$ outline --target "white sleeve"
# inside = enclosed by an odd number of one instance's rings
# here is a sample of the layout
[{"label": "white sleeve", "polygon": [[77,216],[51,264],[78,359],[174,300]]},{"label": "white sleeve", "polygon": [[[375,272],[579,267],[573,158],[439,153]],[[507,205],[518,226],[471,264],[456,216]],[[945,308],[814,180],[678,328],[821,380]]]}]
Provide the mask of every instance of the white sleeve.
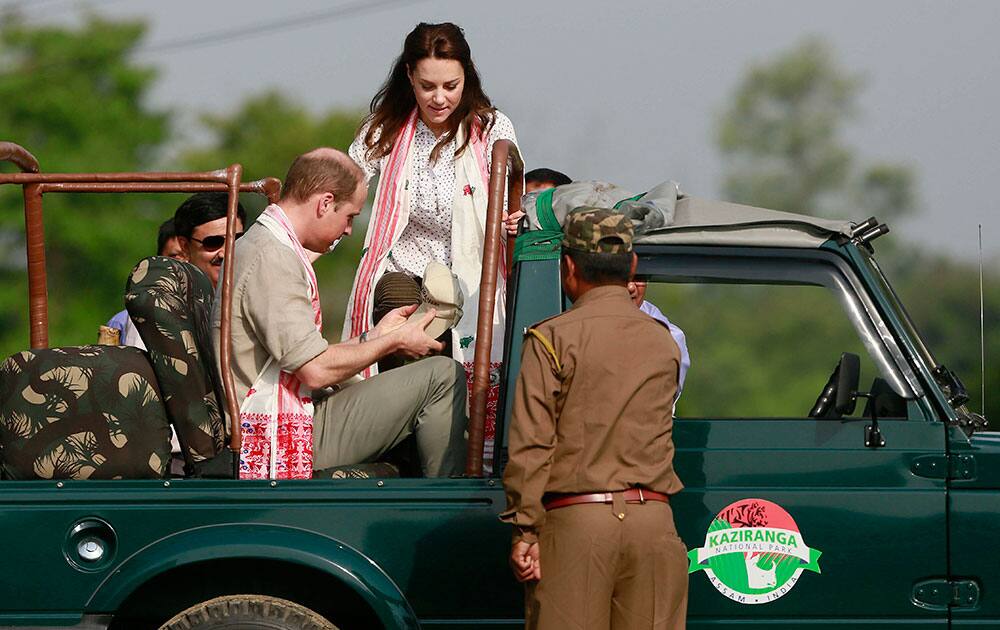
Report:
[{"label": "white sleeve", "polygon": [[364,173],[366,184],[379,172],[379,160],[366,160],[367,147],[364,140],[368,130],[368,125],[364,125],[361,129],[349,147],[348,154],[361,168]]},{"label": "white sleeve", "polygon": [[143,340],[138,330],[135,326],[130,317],[126,317],[124,331],[122,338],[121,345],[129,346],[137,348],[141,350],[147,350]]},{"label": "white sleeve", "polygon": [[490,164],[493,148],[496,141],[503,139],[511,140],[520,151],[520,147],[517,141],[513,125],[509,118],[499,110],[495,110],[493,123],[488,134],[487,153],[487,164]]},{"label": "white sleeve", "polygon": [[[492,153],[495,142],[499,140],[506,139],[513,142],[520,152],[520,147],[518,144],[512,122],[507,116],[498,110],[494,111],[494,120],[489,132],[488,136],[486,160],[487,170],[491,172],[492,164]],[[505,194],[503,208],[505,217],[508,207],[508,200]]]}]

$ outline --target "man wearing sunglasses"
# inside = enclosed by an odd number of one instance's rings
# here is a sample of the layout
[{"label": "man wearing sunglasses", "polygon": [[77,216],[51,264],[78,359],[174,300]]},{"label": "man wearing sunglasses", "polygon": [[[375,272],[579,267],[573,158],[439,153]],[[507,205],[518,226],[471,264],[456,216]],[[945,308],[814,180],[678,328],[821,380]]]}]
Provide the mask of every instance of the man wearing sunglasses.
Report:
[{"label": "man wearing sunglasses", "polygon": [[[217,284],[224,256],[228,194],[224,192],[206,192],[194,194],[178,207],[174,217],[174,222],[179,243],[188,260],[206,274],[215,288]],[[236,238],[242,236],[246,215],[245,209],[238,203],[237,210]]]}]

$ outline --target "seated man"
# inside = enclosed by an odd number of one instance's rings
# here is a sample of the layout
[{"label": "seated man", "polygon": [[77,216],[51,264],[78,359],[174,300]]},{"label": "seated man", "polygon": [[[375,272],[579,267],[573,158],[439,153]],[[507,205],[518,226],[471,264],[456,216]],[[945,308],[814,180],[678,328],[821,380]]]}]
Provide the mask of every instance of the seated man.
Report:
[{"label": "seated man", "polygon": [[525,187],[524,192],[529,193],[559,186],[573,182],[567,175],[549,168],[538,168],[525,173]]},{"label": "seated man", "polygon": [[[228,192],[203,192],[194,194],[179,206],[174,216],[174,224],[178,241],[184,253],[184,259],[193,264],[206,274],[214,287],[216,286],[223,261],[226,229],[226,217],[228,205]],[[238,203],[237,208],[236,239],[241,238],[246,220],[245,208]]]},{"label": "seated man", "polygon": [[[173,218],[161,225],[158,237],[158,255],[165,256],[192,263],[208,277],[215,288],[224,255],[228,192],[204,192],[192,195],[179,206]],[[145,345],[126,312],[122,311],[109,321],[108,326],[113,327],[120,322],[120,344],[146,349]],[[237,204],[236,239],[242,236],[246,213],[242,204]]]},{"label": "seated man", "polygon": [[[343,152],[322,147],[297,158],[287,174],[279,203],[270,205],[236,245],[232,305],[232,361],[244,438],[241,478],[307,477],[319,469],[373,461],[414,433],[422,469],[427,476],[446,476],[463,472],[466,386],[462,365],[447,357],[434,356],[345,387],[336,387],[383,357],[396,351],[410,357],[425,357],[443,346],[424,332],[436,313],[432,310],[419,320],[406,321],[416,305],[391,310],[374,328],[342,343],[330,344],[322,337],[319,293],[308,252],[326,252],[341,236],[351,235],[353,217],[360,213],[368,193],[360,168]],[[218,357],[221,302],[218,291],[213,314],[213,335]],[[335,392],[313,404],[311,391],[334,386]]]}]

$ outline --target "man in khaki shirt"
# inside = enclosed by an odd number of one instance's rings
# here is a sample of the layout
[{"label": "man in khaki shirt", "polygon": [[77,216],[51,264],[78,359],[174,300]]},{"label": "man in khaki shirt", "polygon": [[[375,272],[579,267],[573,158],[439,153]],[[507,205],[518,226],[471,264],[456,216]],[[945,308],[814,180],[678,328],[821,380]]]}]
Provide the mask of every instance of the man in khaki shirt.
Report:
[{"label": "man in khaki shirt", "polygon": [[[344,152],[322,147],[298,157],[287,173],[279,203],[269,206],[236,244],[232,291],[232,366],[240,410],[257,387],[258,378],[272,362],[312,390],[331,387],[337,391],[315,402],[312,435],[313,468],[317,470],[376,460],[407,437],[414,434],[423,474],[433,477],[461,474],[465,460],[465,377],[461,365],[447,357],[434,356],[345,387],[345,382],[383,357],[396,352],[410,358],[426,357],[443,346],[424,332],[435,314],[433,310],[421,319],[410,318],[417,305],[394,309],[374,328],[353,339],[331,345],[318,329],[310,293],[309,272],[293,246],[298,243],[305,253],[327,251],[339,238],[351,235],[353,219],[360,213],[368,192],[360,169]],[[267,226],[266,217],[279,217],[287,223],[289,244],[281,242]],[[222,299],[216,299],[213,314],[213,331],[218,365]]]},{"label": "man in khaki shirt", "polygon": [[635,271],[636,258],[632,250],[633,229],[629,219],[608,209],[579,208],[568,216],[564,225],[562,269],[564,291],[575,302],[568,312],[537,324],[526,335],[509,436],[509,461],[503,474],[508,506],[500,518],[515,527],[510,561],[516,578],[527,583],[526,627],[544,629],[580,628],[651,629],[684,628],[687,598],[686,550],[676,533],[668,498],[683,488],[673,469],[672,406],[678,383],[680,352],[667,327],[635,308],[625,287]]}]

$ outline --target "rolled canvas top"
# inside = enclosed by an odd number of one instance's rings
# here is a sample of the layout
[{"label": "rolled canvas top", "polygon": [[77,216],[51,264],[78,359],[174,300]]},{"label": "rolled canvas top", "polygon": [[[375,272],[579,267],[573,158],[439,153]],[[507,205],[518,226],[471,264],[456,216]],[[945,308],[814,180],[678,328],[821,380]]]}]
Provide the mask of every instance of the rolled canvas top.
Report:
[{"label": "rolled canvas top", "polygon": [[[552,195],[552,212],[560,223],[573,208],[583,205],[602,207],[616,207],[636,223],[636,244],[704,244],[814,248],[837,235],[850,236],[854,221],[821,218],[687,196],[682,193],[676,183],[669,181],[657,185],[642,195],[606,182],[573,182],[556,188]],[[529,217],[529,230],[541,229],[535,202],[538,193],[526,194],[522,204]]]}]

